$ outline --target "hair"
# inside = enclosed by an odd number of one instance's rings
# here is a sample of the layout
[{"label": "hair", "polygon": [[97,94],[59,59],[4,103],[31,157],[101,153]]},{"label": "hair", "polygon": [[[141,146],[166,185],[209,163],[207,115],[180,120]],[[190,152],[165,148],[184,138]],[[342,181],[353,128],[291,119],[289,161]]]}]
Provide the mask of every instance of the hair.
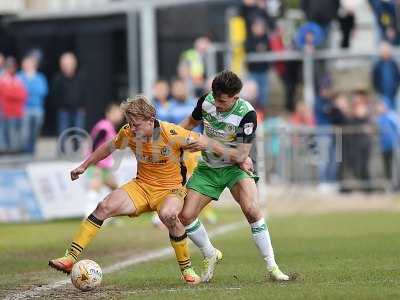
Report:
[{"label": "hair", "polygon": [[114,107],[120,107],[121,104],[118,102],[113,101],[109,103],[108,103],[105,108],[105,112],[106,114],[111,111]]},{"label": "hair", "polygon": [[152,103],[143,95],[138,95],[133,98],[129,98],[125,101],[121,103],[121,108],[123,112],[126,119],[128,120],[140,118],[144,120],[149,120],[156,117],[156,111]]},{"label": "hair", "polygon": [[367,89],[359,88],[357,90],[356,88],[353,92],[354,95],[364,96],[365,97],[369,96],[368,90]]},{"label": "hair", "polygon": [[169,85],[169,81],[167,79],[163,78],[159,77],[161,78],[159,78],[154,82],[153,86],[161,83],[165,83],[165,84]]},{"label": "hair", "polygon": [[231,97],[237,94],[241,91],[243,85],[241,80],[236,74],[231,71],[229,71],[225,70],[217,74],[214,79],[212,83],[212,91],[214,96],[218,96],[222,94],[226,94]]},{"label": "hair", "polygon": [[13,68],[17,68],[18,66],[17,61],[14,56],[9,56],[5,58],[5,62],[4,64],[6,69]]}]

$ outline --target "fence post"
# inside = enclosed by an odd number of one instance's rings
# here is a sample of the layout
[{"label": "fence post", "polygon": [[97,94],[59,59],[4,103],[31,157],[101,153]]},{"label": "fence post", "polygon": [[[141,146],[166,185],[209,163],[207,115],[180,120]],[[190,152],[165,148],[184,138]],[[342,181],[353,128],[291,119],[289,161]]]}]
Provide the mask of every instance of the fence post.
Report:
[{"label": "fence post", "polygon": [[217,48],[212,44],[206,53],[206,80],[211,77],[215,75],[217,72]]},{"label": "fence post", "polygon": [[142,65],[141,69],[142,75],[142,92],[146,95],[152,95],[152,86],[157,78],[158,71],[157,60],[157,40],[156,15],[156,8],[152,4],[152,2],[148,2],[144,2],[140,10],[140,36],[141,40],[140,43],[141,47]]},{"label": "fence post", "polygon": [[139,24],[138,11],[132,10],[127,13],[127,45],[128,67],[128,95],[132,96],[138,93],[139,89],[140,68],[139,53],[139,48],[138,44],[139,40],[138,28]]},{"label": "fence post", "polygon": [[314,107],[315,96],[314,77],[314,63],[313,54],[306,51],[304,52],[303,61],[303,78],[304,82],[303,93],[304,100],[309,107],[312,108]]}]

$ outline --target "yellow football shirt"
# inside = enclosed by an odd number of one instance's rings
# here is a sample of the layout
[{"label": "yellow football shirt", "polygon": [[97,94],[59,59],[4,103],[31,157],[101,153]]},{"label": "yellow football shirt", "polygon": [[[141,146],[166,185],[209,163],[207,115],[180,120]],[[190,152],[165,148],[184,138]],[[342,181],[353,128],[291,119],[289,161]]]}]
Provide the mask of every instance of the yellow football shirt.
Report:
[{"label": "yellow football shirt", "polygon": [[177,125],[156,120],[153,135],[151,141],[147,142],[139,141],[133,136],[128,123],[121,129],[114,140],[114,146],[118,149],[129,147],[135,155],[138,163],[138,169],[136,179],[145,183],[156,187],[173,188],[184,185],[186,180],[186,169],[182,161],[183,152],[183,148],[187,143],[189,137],[194,139],[198,138],[198,134],[185,129]]}]

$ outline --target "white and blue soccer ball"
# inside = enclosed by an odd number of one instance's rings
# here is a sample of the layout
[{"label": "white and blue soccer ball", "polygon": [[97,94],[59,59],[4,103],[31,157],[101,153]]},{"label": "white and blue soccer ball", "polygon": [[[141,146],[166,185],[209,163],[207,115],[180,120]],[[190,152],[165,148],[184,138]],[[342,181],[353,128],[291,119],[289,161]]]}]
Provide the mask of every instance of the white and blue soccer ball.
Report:
[{"label": "white and blue soccer ball", "polygon": [[72,269],[71,274],[71,281],[76,288],[82,291],[89,291],[94,289],[100,285],[102,278],[102,271],[99,265],[94,261],[86,259],[87,260],[81,260],[75,263]]}]

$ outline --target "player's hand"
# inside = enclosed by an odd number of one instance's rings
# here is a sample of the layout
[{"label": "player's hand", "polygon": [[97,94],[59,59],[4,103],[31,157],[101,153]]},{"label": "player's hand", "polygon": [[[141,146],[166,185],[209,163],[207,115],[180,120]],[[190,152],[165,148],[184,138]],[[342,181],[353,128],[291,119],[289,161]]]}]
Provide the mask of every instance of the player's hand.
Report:
[{"label": "player's hand", "polygon": [[247,157],[244,162],[240,163],[239,166],[243,171],[248,172],[254,172],[254,169],[253,162],[250,157]]},{"label": "player's hand", "polygon": [[79,166],[79,167],[75,169],[70,172],[71,178],[72,182],[73,181],[79,178],[80,175],[83,174],[86,170],[87,169],[83,166]]},{"label": "player's hand", "polygon": [[187,143],[187,144],[184,149],[190,152],[194,152],[201,151],[207,149],[208,144],[208,140],[206,136],[201,135],[196,139],[188,138]]}]

